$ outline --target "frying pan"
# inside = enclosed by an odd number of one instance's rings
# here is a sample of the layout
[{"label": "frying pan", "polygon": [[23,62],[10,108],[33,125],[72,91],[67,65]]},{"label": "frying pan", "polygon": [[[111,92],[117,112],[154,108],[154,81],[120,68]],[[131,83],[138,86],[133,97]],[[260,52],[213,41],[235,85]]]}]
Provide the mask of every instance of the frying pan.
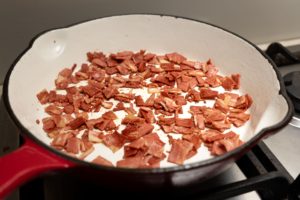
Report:
[{"label": "frying pan", "polygon": [[[19,185],[40,174],[55,170],[65,169],[66,173],[78,173],[89,180],[96,179],[108,185],[118,186],[135,185],[141,188],[178,187],[191,184],[196,181],[202,181],[222,172],[231,166],[233,162],[244,154],[263,138],[275,132],[286,125],[292,117],[293,109],[292,105],[286,94],[281,78],[273,62],[260,50],[253,44],[237,35],[218,27],[205,23],[188,19],[170,16],[142,14],[132,14],[134,15],[111,16],[82,23],[68,27],[44,32],[35,38],[28,49],[21,55],[10,69],[6,77],[4,87],[4,96],[5,104],[13,120],[19,127],[25,142],[20,148],[6,156],[0,158],[0,197],[3,197]],[[172,166],[150,169],[134,169],[107,167],[80,160],[56,150],[49,145],[50,141],[40,125],[36,125],[35,120],[44,117],[43,110],[35,95],[44,88],[53,88],[56,75],[62,68],[70,66],[74,63],[82,63],[86,61],[86,53],[90,51],[102,51],[107,54],[124,50],[138,51],[142,49],[159,54],[178,52],[193,60],[206,60],[210,57],[223,74],[241,73],[241,92],[250,94],[254,101],[250,109],[251,118],[241,136],[245,143],[241,146],[221,156],[196,160],[179,166]]]}]

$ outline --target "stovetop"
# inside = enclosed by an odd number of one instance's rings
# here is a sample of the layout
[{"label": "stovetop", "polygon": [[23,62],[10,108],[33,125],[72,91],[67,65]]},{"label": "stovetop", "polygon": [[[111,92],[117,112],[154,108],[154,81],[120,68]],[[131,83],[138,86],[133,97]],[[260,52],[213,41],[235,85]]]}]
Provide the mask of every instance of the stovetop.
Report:
[{"label": "stovetop", "polygon": [[[294,118],[291,123],[275,134],[261,142],[242,158],[233,165],[230,169],[216,177],[204,183],[191,187],[185,191],[185,195],[189,195],[187,199],[221,199],[231,197],[230,199],[269,199],[280,198],[280,195],[286,196],[290,184],[296,179],[300,172],[300,163],[298,160],[300,153],[300,148],[297,146],[300,144],[299,127],[299,114],[295,114]],[[43,178],[38,178],[24,185],[8,197],[9,200],[28,199],[79,199],[83,193],[87,197],[94,194],[99,194],[99,198],[103,196],[100,188],[93,186],[83,187],[87,183],[82,183],[69,177],[66,178],[64,174],[57,174]],[[0,127],[1,133],[0,148],[0,156],[17,148],[19,144],[19,137],[18,130],[8,116],[5,110],[2,100],[0,102]],[[285,53],[275,54],[273,58],[279,66],[280,73],[284,76],[292,71],[300,71],[300,63],[294,64],[296,61],[292,59],[285,63],[284,59]],[[287,48],[296,55],[300,50],[300,45]],[[299,187],[299,178],[298,183],[294,183],[294,187]],[[109,189],[105,192],[115,193]],[[179,198],[181,193],[177,191]],[[260,192],[252,192],[255,190]]]}]

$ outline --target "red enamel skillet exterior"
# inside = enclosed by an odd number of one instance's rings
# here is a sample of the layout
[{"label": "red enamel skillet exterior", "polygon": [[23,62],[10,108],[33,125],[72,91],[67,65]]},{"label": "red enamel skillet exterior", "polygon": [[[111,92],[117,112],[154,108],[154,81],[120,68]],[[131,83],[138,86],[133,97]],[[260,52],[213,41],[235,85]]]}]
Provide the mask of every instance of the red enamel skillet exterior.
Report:
[{"label": "red enamel skillet exterior", "polygon": [[[285,100],[287,105],[286,114],[279,122],[263,128],[242,146],[226,154],[207,160],[175,167],[150,169],[134,169],[116,168],[101,166],[86,162],[66,155],[52,148],[48,145],[40,140],[31,132],[26,127],[14,111],[9,94],[9,87],[11,83],[10,77],[19,60],[28,52],[36,39],[48,32],[38,35],[24,52],[14,63],[7,74],[4,85],[4,98],[5,104],[10,115],[14,121],[18,126],[25,141],[21,147],[13,152],[0,158],[0,198],[4,197],[21,184],[39,175],[50,171],[63,170],[67,173],[77,174],[80,170],[80,176],[92,181],[100,180],[108,185],[117,186],[135,185],[140,188],[148,188],[171,187],[178,187],[191,184],[196,181],[205,180],[225,170],[237,159],[243,155],[263,138],[275,132],[286,125],[292,117],[293,111],[293,107],[289,99],[286,94],[280,75],[275,65],[262,51],[246,40],[226,30],[198,21],[181,18],[179,19],[190,21],[194,23],[201,23],[237,38],[255,49],[262,57],[268,61],[277,79],[279,86],[279,93]],[[124,17],[129,16],[136,16],[136,18],[144,15],[124,15]],[[145,15],[151,17],[160,17],[155,15]],[[174,18],[168,16],[166,18]]]}]

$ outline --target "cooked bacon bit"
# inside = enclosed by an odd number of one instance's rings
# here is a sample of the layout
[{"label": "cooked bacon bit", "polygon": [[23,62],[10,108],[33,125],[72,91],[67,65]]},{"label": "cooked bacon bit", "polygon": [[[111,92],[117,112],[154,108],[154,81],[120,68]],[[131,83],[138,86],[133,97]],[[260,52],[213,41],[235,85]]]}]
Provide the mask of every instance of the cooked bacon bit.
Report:
[{"label": "cooked bacon bit", "polygon": [[[144,167],[150,167],[154,165],[158,165],[160,160],[161,160],[165,158],[165,154],[163,152],[163,148],[165,144],[160,140],[159,136],[155,133],[151,133],[134,141],[125,147],[124,158],[126,159],[121,162],[117,164],[125,166],[134,164],[142,165]],[[136,163],[135,161],[139,161],[138,160],[140,161]],[[131,159],[134,158],[136,159]]]},{"label": "cooked bacon bit", "polygon": [[69,83],[70,83],[70,77],[72,73],[72,70],[67,68],[63,69],[58,75],[57,80],[56,78],[55,83],[57,89],[65,89],[67,88]]},{"label": "cooked bacon bit", "polygon": [[250,114],[242,113],[244,112],[238,113],[232,113],[232,112],[227,116],[229,117],[229,121],[233,123],[235,127],[239,127],[245,124],[250,118]]},{"label": "cooked bacon bit", "polygon": [[186,159],[187,159],[190,152],[191,151],[192,151],[194,144],[185,140],[173,140],[170,152],[168,158],[168,162],[174,163],[180,165],[182,165]]},{"label": "cooked bacon bit", "polygon": [[240,76],[241,78],[240,74],[232,74],[231,77],[234,82],[235,82],[234,87],[234,89],[239,89],[240,87]]},{"label": "cooked bacon bit", "polygon": [[180,126],[174,126],[173,128],[173,132],[185,135],[186,134],[191,134],[195,131],[194,130],[193,128],[189,128]]},{"label": "cooked bacon bit", "polygon": [[234,137],[226,138],[223,139],[215,142],[213,144],[212,149],[211,151],[212,155],[221,155],[238,147],[244,143],[239,139],[239,135],[235,135]]},{"label": "cooked bacon bit", "polygon": [[193,102],[191,101],[198,102],[201,100],[200,94],[201,93],[196,91],[196,90],[190,90],[186,96],[187,97],[185,97],[188,101]]},{"label": "cooked bacon bit", "polygon": [[104,136],[102,132],[100,132],[88,130],[87,133],[88,137],[88,141],[92,142],[93,143],[99,143],[103,141],[103,138]]},{"label": "cooked bacon bit", "polygon": [[247,109],[251,106],[253,101],[251,97],[248,94],[238,97],[237,101],[235,105],[235,108],[242,109]]},{"label": "cooked bacon bit", "polygon": [[44,104],[48,103],[49,98],[49,94],[47,90],[45,89],[43,90],[36,95],[38,99],[41,104]]},{"label": "cooked bacon bit", "polygon": [[[227,92],[219,94],[210,88],[221,87],[228,91],[240,89],[241,74],[233,74],[224,77],[217,74],[218,70],[210,59],[205,62],[191,61],[176,52],[163,55],[157,55],[140,50],[139,52],[125,51],[107,55],[101,52],[87,52],[88,63],[83,63],[75,73],[76,64],[69,68],[65,68],[59,72],[55,81],[55,89],[48,92],[45,88],[36,95],[41,104],[46,104],[44,110],[50,116],[42,119],[43,129],[52,140],[51,145],[56,148],[82,160],[93,152],[95,143],[102,143],[114,152],[124,147],[124,159],[116,162],[118,167],[130,167],[151,168],[160,166],[160,161],[165,159],[164,144],[156,133],[152,133],[155,122],[166,133],[171,145],[171,150],[167,160],[177,164],[182,164],[188,159],[195,155],[202,142],[213,155],[220,155],[237,147],[242,143],[237,134],[231,131],[223,134],[224,130],[230,129],[232,123],[236,128],[243,125],[251,118],[246,112],[253,102],[252,98],[247,94],[242,96],[238,94]],[[100,156],[91,162],[111,166],[111,162]],[[180,114],[185,114],[187,102],[191,102],[190,110],[191,118],[180,118]],[[147,89],[150,95],[147,100],[143,94],[135,88]],[[167,133],[180,134],[182,139],[174,139]],[[212,99],[213,107],[199,106],[195,103],[202,101],[205,105],[210,105]],[[103,115],[98,118],[88,119],[98,112]],[[126,112],[128,115],[118,120],[119,114]],[[122,126],[121,135],[116,131]],[[131,142],[126,146],[124,142]],[[125,111],[118,113],[114,111]],[[57,90],[62,90],[62,94]],[[104,109],[113,109],[108,111]]]},{"label": "cooked bacon bit", "polygon": [[217,140],[223,139],[226,136],[219,131],[215,130],[208,130],[204,132],[201,136],[204,142],[213,142]]},{"label": "cooked bacon bit", "polygon": [[67,144],[66,142],[65,150],[70,153],[77,154],[80,152],[80,146],[82,145],[82,141],[78,138],[74,137],[70,137],[72,138],[67,139]]},{"label": "cooked bacon bit", "polygon": [[115,152],[119,150],[125,143],[125,137],[117,132],[115,131],[114,133],[105,135],[103,138],[103,142],[107,147],[111,149],[112,152]]},{"label": "cooked bacon bit", "polygon": [[189,141],[190,142],[194,145],[195,150],[196,150],[201,147],[202,141],[200,135],[194,134],[190,134],[192,135],[183,135],[182,139],[185,140]]},{"label": "cooked bacon bit", "polygon": [[92,163],[100,165],[109,166],[113,166],[113,164],[109,161],[101,156],[97,156],[96,158],[91,161]]},{"label": "cooked bacon bit", "polygon": [[103,101],[101,105],[105,108],[107,109],[111,109],[113,105],[113,103],[111,102],[105,102]]},{"label": "cooked bacon bit", "polygon": [[121,123],[124,124],[133,124],[131,125],[137,124],[141,124],[145,123],[145,119],[132,115],[128,115],[124,118],[123,118]]},{"label": "cooked bacon bit", "polygon": [[85,124],[86,121],[87,120],[82,117],[79,117],[71,121],[68,125],[68,127],[69,125],[71,129],[74,130],[78,128],[82,125]]},{"label": "cooked bacon bit", "polygon": [[71,133],[65,133],[63,134],[59,134],[55,137],[54,138],[51,143],[51,145],[55,147],[59,147],[63,148],[67,143],[67,141],[70,137],[71,138],[75,136]]},{"label": "cooked bacon bit", "polygon": [[105,112],[102,116],[103,119],[113,120],[117,119],[117,117],[115,113],[111,111],[107,111],[109,112]]},{"label": "cooked bacon bit", "polygon": [[116,162],[117,167],[136,168],[143,168],[147,167],[147,160],[145,160],[145,158],[141,156],[136,156],[134,157],[129,157],[125,159]]},{"label": "cooked bacon bit", "polygon": [[204,124],[205,119],[203,115],[202,114],[198,114],[196,113],[192,115],[194,116],[193,117],[195,126],[201,130],[203,130],[205,127],[205,122]]},{"label": "cooked bacon bit", "polygon": [[202,111],[206,121],[207,122],[220,121],[225,120],[226,116],[225,114],[220,111],[216,109],[202,107]]},{"label": "cooked bacon bit", "polygon": [[201,88],[200,91],[200,97],[203,99],[214,99],[218,96],[218,92],[210,89],[205,88]]},{"label": "cooked bacon bit", "polygon": [[146,123],[142,124],[141,124],[138,126],[127,125],[127,126],[122,132],[123,135],[130,141],[136,140],[137,139],[147,134],[151,133],[154,128],[154,126],[150,124]]},{"label": "cooked bacon bit", "polygon": [[50,105],[45,108],[45,112],[49,114],[50,115],[61,115],[63,111],[62,109],[58,108],[59,107],[52,105]]},{"label": "cooked bacon bit", "polygon": [[69,105],[64,106],[63,111],[67,114],[72,114],[74,112],[74,108],[73,105],[67,104]]},{"label": "cooked bacon bit", "polygon": [[43,130],[46,130],[44,131],[49,132],[56,128],[56,125],[52,117],[49,117],[42,119],[43,126]]},{"label": "cooked bacon bit", "polygon": [[115,96],[118,92],[118,90],[114,87],[110,86],[112,87],[107,87],[102,91],[106,99],[109,99]]},{"label": "cooked bacon bit", "polygon": [[221,77],[217,76],[210,76],[212,77],[207,77],[204,82],[208,84],[210,86],[214,88],[220,86],[222,84],[221,79],[222,81]]},{"label": "cooked bacon bit", "polygon": [[145,105],[144,101],[140,95],[136,96],[135,97],[135,104],[138,106],[144,106]]},{"label": "cooked bacon bit", "polygon": [[155,95],[156,94],[153,94],[146,100],[145,105],[146,106],[152,107],[154,105]]},{"label": "cooked bacon bit", "polygon": [[162,116],[159,116],[158,119],[159,119],[158,122],[159,125],[170,125],[175,123],[175,118],[166,118]]},{"label": "cooked bacon bit", "polygon": [[176,126],[180,126],[189,128],[194,127],[194,123],[192,119],[188,118],[181,118],[183,119],[179,118],[176,118],[175,121]]},{"label": "cooked bacon bit", "polygon": [[230,123],[226,121],[213,121],[211,124],[212,128],[216,129],[222,132],[226,129],[229,129],[231,127],[231,123]]},{"label": "cooked bacon bit", "polygon": [[172,62],[179,64],[180,64],[187,59],[183,56],[175,52],[173,53],[166,54],[167,59]]},{"label": "cooked bacon bit", "polygon": [[114,100],[117,100],[128,103],[135,98],[134,94],[130,93],[124,94],[126,93],[118,93],[120,94],[116,94],[114,98],[116,99]]},{"label": "cooked bacon bit", "polygon": [[156,122],[155,117],[151,109],[146,107],[141,107],[139,111],[139,116],[143,117],[146,121],[146,122],[151,124]]},{"label": "cooked bacon bit", "polygon": [[115,107],[113,110],[114,111],[118,111],[126,109],[125,108],[123,103],[121,102],[119,102]]},{"label": "cooked bacon bit", "polygon": [[222,83],[222,87],[226,90],[230,91],[234,88],[235,88],[236,83],[235,85],[235,83],[231,77],[225,77],[224,79],[223,77]]},{"label": "cooked bacon bit", "polygon": [[175,85],[175,81],[174,80],[170,80],[168,76],[166,75],[168,74],[158,74],[152,82],[157,83],[161,85],[164,84],[170,86],[174,87],[173,86]]}]

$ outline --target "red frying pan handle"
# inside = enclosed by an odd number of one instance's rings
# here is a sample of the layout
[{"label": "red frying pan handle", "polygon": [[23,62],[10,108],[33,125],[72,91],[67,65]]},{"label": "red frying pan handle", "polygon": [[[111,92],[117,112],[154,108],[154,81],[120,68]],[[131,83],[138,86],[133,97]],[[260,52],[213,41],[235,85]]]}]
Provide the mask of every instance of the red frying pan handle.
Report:
[{"label": "red frying pan handle", "polygon": [[8,194],[20,185],[38,175],[48,171],[60,169],[69,168],[75,165],[75,164],[67,160],[65,160],[51,152],[36,144],[29,139],[25,139],[25,143],[18,149],[7,155],[0,157],[0,199],[4,198]]}]

